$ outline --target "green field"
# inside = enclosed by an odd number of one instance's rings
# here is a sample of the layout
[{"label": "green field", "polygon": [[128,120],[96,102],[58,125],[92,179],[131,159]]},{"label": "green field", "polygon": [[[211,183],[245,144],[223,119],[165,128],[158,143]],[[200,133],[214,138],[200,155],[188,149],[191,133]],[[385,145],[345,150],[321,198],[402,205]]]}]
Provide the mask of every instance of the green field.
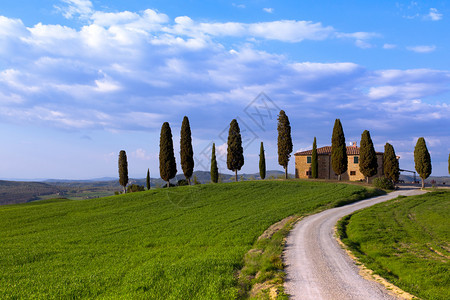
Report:
[{"label": "green field", "polygon": [[449,262],[450,246],[450,191],[440,191],[412,197],[402,197],[362,210],[340,221],[340,228],[342,240],[365,265],[404,290],[423,299],[450,299],[450,266]]},{"label": "green field", "polygon": [[364,187],[346,184],[299,181],[248,181],[248,182],[202,185],[153,190],[145,192],[88,200],[48,200],[0,207],[0,293],[2,299],[32,298],[49,299],[73,298],[174,299],[234,299],[238,294],[237,271],[242,267],[244,255],[254,244],[258,236],[272,224],[290,215],[303,214],[329,206],[336,206],[362,197],[368,193]]}]

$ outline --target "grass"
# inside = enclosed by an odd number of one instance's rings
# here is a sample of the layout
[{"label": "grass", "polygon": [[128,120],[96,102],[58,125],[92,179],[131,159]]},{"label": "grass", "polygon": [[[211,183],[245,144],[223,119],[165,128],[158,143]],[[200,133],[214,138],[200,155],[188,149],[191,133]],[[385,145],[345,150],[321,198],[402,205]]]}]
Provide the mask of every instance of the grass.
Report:
[{"label": "grass", "polygon": [[449,226],[450,214],[450,191],[437,191],[414,197],[399,197],[388,202],[379,204],[355,213],[342,219],[338,225],[338,232],[342,240],[365,265],[404,290],[423,299],[450,299],[450,270],[449,266],[450,234]]},{"label": "grass", "polygon": [[258,237],[272,224],[294,214],[302,215],[316,210],[334,206],[358,199],[367,192],[364,187],[344,184],[301,181],[250,181],[248,182],[190,186],[157,190],[90,200],[46,200],[0,207],[0,294],[3,299],[31,298],[44,299],[89,298],[108,299],[112,298],[131,299],[235,299],[239,294],[238,272],[244,265],[244,255],[255,245]]}]

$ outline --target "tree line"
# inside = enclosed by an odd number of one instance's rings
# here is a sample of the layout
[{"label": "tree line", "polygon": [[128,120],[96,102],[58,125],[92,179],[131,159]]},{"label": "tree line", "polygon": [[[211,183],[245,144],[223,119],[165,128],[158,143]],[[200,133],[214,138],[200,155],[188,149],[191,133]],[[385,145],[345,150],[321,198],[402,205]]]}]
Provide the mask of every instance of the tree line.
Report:
[{"label": "tree line", "polygon": [[[160,138],[159,169],[161,178],[170,186],[170,180],[176,176],[177,168],[174,152],[172,132],[168,122],[164,122],[161,128]],[[348,165],[347,150],[344,133],[340,119],[336,119],[334,124],[331,142],[331,166],[340,181],[343,173],[347,171]],[[239,125],[235,118],[230,122],[227,144],[227,168],[235,174],[235,181],[239,181],[237,174],[244,164],[243,148]],[[293,148],[289,118],[282,109],[278,116],[278,122],[277,126],[278,136],[277,144],[278,148],[278,163],[285,169],[285,179],[288,179],[288,164]],[[182,123],[180,135],[180,159],[182,170],[188,185],[190,185],[194,167],[194,157],[190,125],[188,117],[184,116]],[[369,178],[377,174],[378,165],[376,153],[368,129],[361,134],[359,161],[359,169],[368,182]],[[422,188],[424,185],[424,179],[428,178],[431,173],[431,159],[424,140],[422,136],[417,142],[414,152],[415,167],[422,180]],[[383,157],[384,176],[394,183],[398,182],[400,172],[398,160],[392,145],[386,142]],[[121,150],[119,154],[119,182],[126,193],[128,181],[128,164],[125,150]],[[311,178],[318,178],[318,166],[317,143],[316,137],[314,137],[311,160]],[[213,143],[211,157],[211,182],[218,183],[219,175],[215,150],[215,143]],[[259,168],[261,180],[266,178],[266,166],[263,141],[260,143]],[[148,169],[146,181],[147,189],[150,189],[150,173]],[[449,174],[450,172],[450,154],[449,156]]]},{"label": "tree line", "polygon": [[[160,177],[167,182],[167,187],[170,187],[170,180],[176,176],[177,172],[176,159],[175,159],[172,134],[170,126],[168,122],[164,122],[161,128],[160,139],[159,164]],[[232,119],[229,128],[227,144],[227,168],[231,171],[235,173],[235,181],[238,181],[237,172],[241,169],[244,164],[244,156],[241,135],[239,125],[236,119]],[[194,157],[190,125],[188,117],[184,116],[181,128],[180,137],[180,157],[182,170],[188,185],[190,185],[190,181],[194,168]],[[281,110],[278,119],[278,159],[279,163],[285,170],[285,178],[288,178],[287,168],[291,152],[293,148],[291,134],[291,129],[289,119],[283,110]],[[119,183],[123,188],[125,194],[127,192],[128,176],[128,167],[126,151],[122,149],[119,154]],[[215,142],[212,146],[211,163],[211,182],[217,183],[219,179],[219,174],[215,151]],[[264,179],[266,174],[266,167],[263,142],[261,142],[259,167],[261,179]],[[150,173],[148,169],[146,178],[147,189],[150,189]]]}]

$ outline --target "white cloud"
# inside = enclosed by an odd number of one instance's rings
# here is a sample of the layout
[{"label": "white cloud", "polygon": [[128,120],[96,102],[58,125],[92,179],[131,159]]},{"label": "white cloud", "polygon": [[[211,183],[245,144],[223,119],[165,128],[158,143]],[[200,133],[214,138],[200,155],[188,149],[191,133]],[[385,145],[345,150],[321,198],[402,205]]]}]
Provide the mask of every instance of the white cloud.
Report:
[{"label": "white cloud", "polygon": [[314,23],[310,21],[301,21],[283,20],[279,21],[256,23],[250,24],[248,27],[248,33],[253,36],[267,39],[284,41],[285,42],[300,42],[306,39],[311,40],[323,40],[331,36],[334,30],[331,26],[324,27],[321,23]]},{"label": "white cloud", "polygon": [[345,33],[340,33],[340,32],[335,35],[339,38],[352,38],[358,40],[368,40],[368,39],[380,37],[380,34],[372,32],[363,32]]},{"label": "white cloud", "polygon": [[383,49],[395,49],[397,46],[398,45],[386,43],[383,45]]},{"label": "white cloud", "polygon": [[140,148],[139,148],[130,154],[134,157],[141,160],[150,160],[151,158],[151,157],[144,149]]},{"label": "white cloud", "polygon": [[263,12],[264,11],[268,13],[273,13],[274,11],[274,9],[272,8],[263,8]]},{"label": "white cloud", "polygon": [[355,43],[356,46],[362,49],[366,49],[374,47],[373,46],[373,45],[362,40],[356,40]]},{"label": "white cloud", "polygon": [[92,14],[93,10],[93,6],[91,1],[89,0],[62,0],[60,1],[66,4],[65,6],[61,6],[55,5],[55,8],[62,13],[65,18],[70,19],[71,19],[76,16],[79,16],[83,18],[87,18],[88,17]]},{"label": "white cloud", "polygon": [[232,6],[243,9],[246,8],[246,5],[242,4],[240,4],[232,3]]},{"label": "white cloud", "polygon": [[436,8],[430,8],[428,15],[426,15],[426,18],[432,21],[438,21],[442,19],[443,15],[441,13],[440,14]]},{"label": "white cloud", "polygon": [[[255,49],[250,43],[242,45],[234,44],[232,50],[220,43],[220,37],[256,38],[292,42],[338,38],[367,43],[378,34],[365,32],[337,33],[334,28],[313,22],[285,20],[259,23],[217,22],[197,22],[186,16],[181,16],[172,21],[164,14],[151,10],[140,12],[122,12],[116,13],[92,12],[89,24],[77,29],[66,26],[37,24],[27,29],[20,20],[0,17],[0,38],[4,44],[15,46],[0,48],[0,59],[14,56],[20,65],[9,59],[4,59],[7,63],[0,72],[0,92],[5,96],[0,104],[0,120],[75,129],[140,130],[159,129],[161,124],[172,116],[193,114],[205,127],[204,131],[219,130],[205,126],[213,118],[216,124],[227,124],[230,112],[242,110],[243,101],[249,101],[262,91],[275,98],[279,106],[287,107],[292,113],[304,116],[307,123],[311,115],[323,121],[333,117],[337,110],[362,119],[381,118],[386,111],[403,121],[413,118],[422,122],[444,120],[449,107],[436,104],[427,104],[424,99],[449,92],[450,72],[424,69],[371,71],[358,64],[347,62],[324,63],[312,62],[291,62],[287,57]],[[359,117],[364,109],[371,112]],[[370,107],[376,102],[376,110]]]},{"label": "white cloud", "polygon": [[227,156],[227,151],[228,147],[227,143],[224,143],[218,146],[216,146],[216,156],[220,156],[225,157]]},{"label": "white cloud", "polygon": [[437,46],[431,45],[420,45],[418,46],[411,46],[407,47],[407,50],[412,51],[418,53],[429,53],[435,51],[436,47]]}]

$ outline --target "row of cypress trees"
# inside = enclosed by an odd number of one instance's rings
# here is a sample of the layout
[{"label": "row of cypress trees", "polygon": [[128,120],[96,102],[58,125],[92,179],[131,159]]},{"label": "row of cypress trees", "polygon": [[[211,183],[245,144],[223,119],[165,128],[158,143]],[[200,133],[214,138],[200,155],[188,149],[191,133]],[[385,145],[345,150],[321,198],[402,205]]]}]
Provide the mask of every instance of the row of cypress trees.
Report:
[{"label": "row of cypress trees", "polygon": [[[170,186],[169,180],[174,178],[177,172],[176,162],[174,153],[172,133],[169,123],[164,122],[161,129],[160,140],[159,165],[161,178]],[[244,164],[244,159],[241,135],[239,125],[236,119],[233,119],[230,124],[227,145],[227,168],[235,173],[235,181],[238,180],[237,173]],[[288,117],[282,109],[278,117],[278,160],[280,165],[284,167],[285,171],[285,178],[288,179],[287,170],[290,154],[293,148],[291,134],[291,129]],[[180,156],[182,169],[188,183],[190,186],[190,179],[193,173],[194,166],[194,162],[191,133],[188,116],[184,116],[181,128],[180,139]],[[126,186],[128,183],[128,168],[126,152],[122,149],[119,154],[119,182],[126,193]],[[215,145],[213,142],[211,160],[211,181],[217,184],[219,176],[215,151]],[[261,179],[264,179],[266,174],[266,168],[263,141],[261,142],[259,167]],[[150,189],[150,173],[148,169],[147,174],[147,189]]]},{"label": "row of cypress trees", "polygon": [[[171,129],[169,123],[165,122],[161,127],[159,160],[160,166],[160,177],[170,185],[169,180],[175,177],[177,171]],[[331,152],[331,162],[333,170],[341,181],[341,175],[347,171],[348,165],[347,150],[344,133],[340,119],[336,119],[333,129]],[[227,145],[227,168],[235,173],[235,181],[237,181],[237,172],[244,164],[242,141],[240,130],[237,120],[233,119],[230,124]],[[279,114],[277,127],[278,133],[278,162],[285,170],[285,178],[288,178],[287,168],[290,156],[293,148],[289,118],[282,109]],[[194,162],[191,133],[189,119],[185,116],[182,123],[180,137],[180,154],[182,170],[189,185],[194,167]],[[364,130],[361,137],[359,160],[359,169],[369,182],[369,177],[377,174],[378,165],[376,153],[368,130]],[[431,173],[431,159],[424,138],[419,138],[414,153],[415,167],[422,180],[422,188],[425,180]],[[384,175],[394,183],[398,181],[400,171],[399,164],[392,144],[386,143],[384,151],[383,162]],[[127,160],[125,151],[121,150],[119,154],[119,182],[124,188],[125,193],[128,180]],[[311,161],[311,178],[318,178],[318,161],[316,136],[314,138]],[[215,145],[213,142],[211,160],[211,181],[217,184],[219,176],[215,151]],[[261,180],[265,178],[266,168],[263,142],[261,142],[259,167]],[[150,174],[148,169],[147,176],[147,188],[150,189]],[[449,173],[450,171],[450,155],[449,157]]]},{"label": "row of cypress trees", "polygon": [[[331,162],[333,170],[338,176],[338,180],[341,180],[341,174],[347,171],[348,163],[347,152],[344,133],[340,119],[336,119],[333,129],[331,152]],[[378,168],[377,156],[374,147],[369,130],[364,130],[361,136],[359,156],[359,170],[366,177],[367,183],[370,177],[376,175]],[[426,146],[425,139],[422,137],[418,139],[414,152],[415,168],[422,180],[422,189],[424,186],[424,179],[428,178],[431,173],[431,158]],[[387,142],[384,147],[383,162],[384,176],[389,179],[394,183],[398,182],[400,172],[399,163],[395,153],[394,147]],[[314,138],[311,160],[311,178],[318,178],[318,163],[316,137]],[[449,156],[449,174],[450,172],[450,154]]]}]

